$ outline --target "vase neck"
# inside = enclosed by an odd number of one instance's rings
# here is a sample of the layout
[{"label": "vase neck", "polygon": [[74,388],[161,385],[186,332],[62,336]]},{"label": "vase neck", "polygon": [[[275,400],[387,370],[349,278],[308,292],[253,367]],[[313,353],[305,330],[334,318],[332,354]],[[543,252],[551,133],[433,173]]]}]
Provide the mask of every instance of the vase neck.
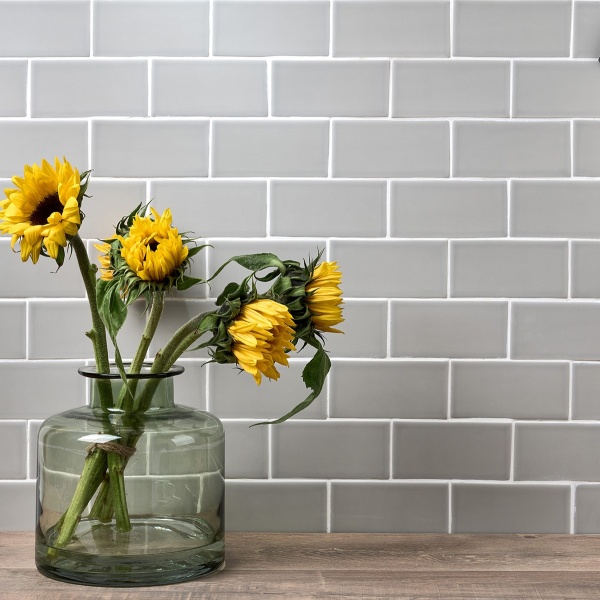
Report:
[{"label": "vase neck", "polygon": [[174,388],[173,375],[177,375],[183,372],[183,367],[174,367],[167,373],[155,373],[143,372],[139,374],[131,375],[125,383],[117,373],[99,374],[85,367],[79,370],[81,374],[88,378],[90,389],[90,407],[108,410],[123,410],[127,412],[144,412],[151,409],[166,408],[174,406]]}]

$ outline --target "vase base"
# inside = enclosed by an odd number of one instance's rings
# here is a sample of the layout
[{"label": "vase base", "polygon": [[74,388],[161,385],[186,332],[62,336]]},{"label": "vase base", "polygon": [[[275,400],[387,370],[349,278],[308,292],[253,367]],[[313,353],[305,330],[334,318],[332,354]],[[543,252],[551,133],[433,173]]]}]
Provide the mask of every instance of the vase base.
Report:
[{"label": "vase base", "polygon": [[50,530],[44,537],[38,529],[36,544],[36,566],[41,573],[48,577],[62,581],[86,585],[112,587],[129,587],[173,584],[197,578],[221,569],[224,563],[224,543],[222,535],[215,534],[215,530],[202,519],[163,518],[132,519],[132,530],[125,533],[116,531],[114,523],[107,524],[94,520],[82,519],[77,528],[70,543],[64,548],[56,548],[52,546],[53,535]]}]

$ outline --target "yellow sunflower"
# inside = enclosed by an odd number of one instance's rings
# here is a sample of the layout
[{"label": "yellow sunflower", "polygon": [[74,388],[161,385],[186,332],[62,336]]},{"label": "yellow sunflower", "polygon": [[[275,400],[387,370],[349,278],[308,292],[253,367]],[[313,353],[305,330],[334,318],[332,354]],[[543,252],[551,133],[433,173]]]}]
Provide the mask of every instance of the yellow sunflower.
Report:
[{"label": "yellow sunflower", "polygon": [[19,243],[22,262],[31,257],[32,263],[37,263],[43,246],[49,256],[55,259],[59,256],[59,249],[67,246],[67,237],[77,234],[81,221],[80,209],[78,199],[80,191],[80,176],[78,170],[72,167],[64,158],[62,163],[56,157],[54,167],[43,159],[41,168],[37,165],[25,166],[23,178],[15,176],[11,179],[16,188],[4,190],[7,198],[0,202],[0,231],[12,235],[12,249]]},{"label": "yellow sunflower", "polygon": [[[100,253],[98,256],[98,260],[101,266],[101,279],[109,281],[113,278],[113,273],[110,254],[111,246],[108,242],[104,242],[100,244],[94,244],[94,246]],[[110,239],[116,239],[117,235],[113,235]]]},{"label": "yellow sunflower", "polygon": [[334,326],[344,321],[342,317],[342,292],[339,286],[341,282],[342,275],[336,262],[323,262],[314,269],[312,276],[306,287],[306,302],[311,315],[314,327],[321,332],[342,333],[339,329],[335,329]]},{"label": "yellow sunflower", "polygon": [[257,384],[261,384],[262,374],[271,379],[277,380],[280,375],[275,366],[275,363],[288,366],[286,351],[293,351],[297,348],[291,343],[294,336],[294,322],[286,306],[269,299],[257,299],[243,306],[239,314],[228,328],[229,333],[233,339],[232,351],[240,367],[253,376]]},{"label": "yellow sunflower", "polygon": [[[161,216],[151,207],[152,216],[143,217],[136,215],[127,237],[117,236],[122,245],[121,255],[129,267],[142,281],[161,282],[175,273],[188,257],[189,250],[183,241],[176,228],[172,227],[172,215],[170,209],[166,210]],[[107,260],[101,258],[101,262],[104,267]]]}]

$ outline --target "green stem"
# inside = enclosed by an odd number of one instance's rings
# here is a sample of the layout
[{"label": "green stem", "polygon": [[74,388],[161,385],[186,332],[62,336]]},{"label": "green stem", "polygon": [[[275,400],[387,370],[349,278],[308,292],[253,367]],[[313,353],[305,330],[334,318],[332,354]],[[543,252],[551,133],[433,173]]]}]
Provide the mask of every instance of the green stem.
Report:
[{"label": "green stem", "polygon": [[106,453],[100,451],[96,451],[86,457],[83,470],[73,497],[69,507],[63,517],[59,535],[52,546],[55,548],[63,548],[69,543],[85,508],[90,501],[105,475],[107,463],[106,458]]},{"label": "green stem", "polygon": [[[92,321],[92,330],[87,334],[93,345],[97,370],[101,373],[110,373],[108,349],[105,327],[98,311],[96,292],[96,270],[90,263],[86,247],[78,233],[77,234],[71,238],[71,245],[74,250],[86,290]],[[109,380],[100,387],[102,409],[112,408],[112,391]]]},{"label": "green stem", "polygon": [[[165,292],[156,292],[152,294],[151,306],[146,326],[139,345],[133,360],[130,366],[129,373],[136,374],[140,372],[149,347],[157,329],[164,308],[165,296]],[[131,379],[122,388],[117,403],[117,407],[122,408],[126,412],[130,412],[139,408],[133,404],[138,383],[138,379]]]}]

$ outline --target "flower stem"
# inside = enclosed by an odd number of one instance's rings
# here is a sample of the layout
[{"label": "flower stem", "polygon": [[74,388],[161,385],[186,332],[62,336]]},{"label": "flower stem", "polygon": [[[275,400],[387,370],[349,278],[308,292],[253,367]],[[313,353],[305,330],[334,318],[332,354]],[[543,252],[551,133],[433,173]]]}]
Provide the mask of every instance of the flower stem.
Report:
[{"label": "flower stem", "polygon": [[105,474],[107,464],[105,452],[96,451],[86,457],[83,470],[73,497],[69,506],[63,517],[59,535],[53,544],[53,548],[63,548],[69,543],[85,508],[90,501],[103,478]]},{"label": "flower stem", "polygon": [[[88,333],[93,345],[97,370],[101,373],[110,373],[108,350],[105,327],[98,311],[96,292],[96,271],[90,262],[85,245],[79,235],[77,234],[71,238],[71,245],[74,250],[80,270],[87,294],[92,321],[92,330]],[[112,407],[112,392],[109,381],[105,381],[106,385],[100,386],[102,408],[105,409]]]}]

